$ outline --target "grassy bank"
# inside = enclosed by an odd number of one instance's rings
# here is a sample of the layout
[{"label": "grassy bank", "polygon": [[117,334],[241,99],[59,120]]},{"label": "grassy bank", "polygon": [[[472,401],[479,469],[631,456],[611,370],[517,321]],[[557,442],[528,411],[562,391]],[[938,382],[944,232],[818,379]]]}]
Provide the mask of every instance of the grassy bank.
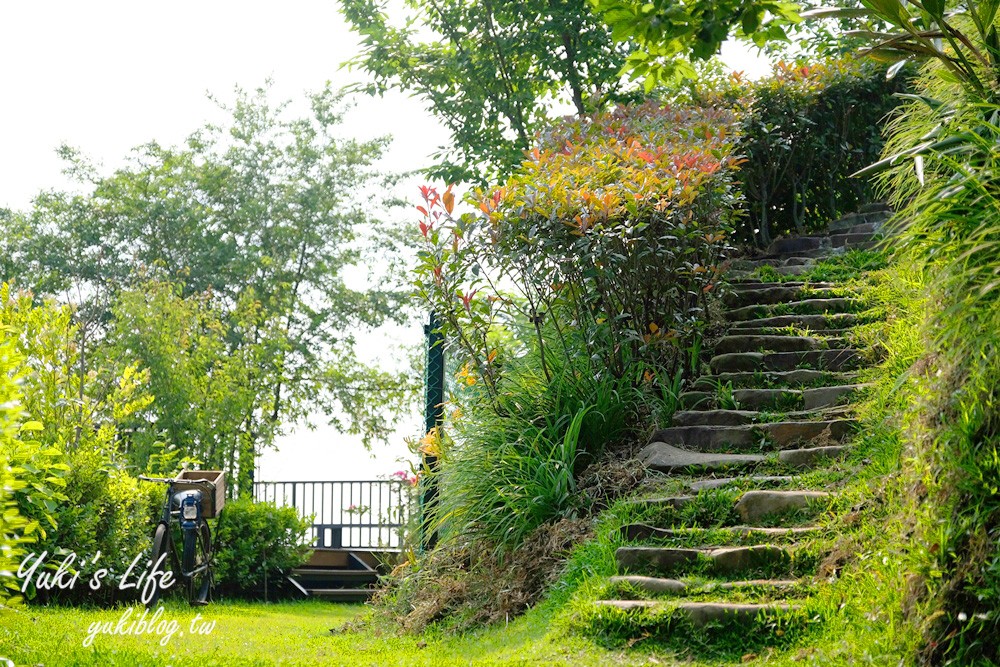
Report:
[{"label": "grassy bank", "polygon": [[[646,659],[600,648],[588,640],[550,630],[546,609],[539,609],[509,624],[459,636],[431,632],[420,636],[403,636],[371,630],[340,632],[338,628],[365,611],[363,606],[310,602],[271,604],[214,604],[197,610],[173,601],[165,606],[160,621],[176,620],[179,630],[161,647],[165,633],[138,636],[98,634],[90,646],[83,646],[92,623],[116,623],[129,608],[95,609],[37,607],[0,611],[0,655],[20,664],[53,666],[67,665],[140,666],[192,664],[201,666],[312,665],[415,665],[572,665],[643,664]],[[199,613],[198,623],[216,622],[209,635],[192,634],[189,627]],[[130,621],[139,617],[143,609],[135,607]]]}]

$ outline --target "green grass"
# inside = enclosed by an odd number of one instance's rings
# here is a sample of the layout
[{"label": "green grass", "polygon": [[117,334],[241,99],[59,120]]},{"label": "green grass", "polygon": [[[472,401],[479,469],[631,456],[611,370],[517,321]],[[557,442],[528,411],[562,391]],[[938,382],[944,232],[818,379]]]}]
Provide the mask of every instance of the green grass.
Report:
[{"label": "green grass", "polygon": [[889,253],[882,249],[856,250],[824,258],[811,267],[806,273],[799,275],[784,275],[771,266],[760,266],[753,272],[753,277],[763,282],[842,282],[853,279],[862,273],[884,269],[890,262]]},{"label": "green grass", "polygon": [[[158,644],[163,635],[135,636],[97,635],[90,647],[82,646],[91,623],[109,621],[116,623],[126,608],[104,610],[54,607],[29,607],[16,611],[0,611],[0,654],[19,664],[120,666],[195,665],[199,666],[316,665],[386,666],[393,665],[574,665],[642,664],[646,659],[636,655],[634,660],[618,651],[607,650],[582,637],[548,627],[549,610],[544,606],[510,623],[462,635],[429,632],[421,636],[399,635],[390,630],[366,629],[360,632],[330,633],[364,612],[364,606],[313,602],[269,604],[215,604],[196,610],[171,601],[164,608],[163,619],[177,620],[180,629],[163,648]],[[189,627],[196,614],[217,623],[210,635],[191,636]]]}]

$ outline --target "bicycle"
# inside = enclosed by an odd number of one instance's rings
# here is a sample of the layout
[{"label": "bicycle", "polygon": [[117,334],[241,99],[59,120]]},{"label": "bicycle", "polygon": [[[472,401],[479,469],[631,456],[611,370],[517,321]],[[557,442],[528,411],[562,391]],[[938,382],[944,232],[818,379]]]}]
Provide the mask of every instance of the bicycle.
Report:
[{"label": "bicycle", "polygon": [[[184,479],[182,483],[185,488],[181,490],[174,490],[181,480],[176,479],[139,476],[141,480],[168,484],[162,514],[154,530],[151,554],[152,563],[157,567],[170,568],[179,584],[183,585],[190,604],[196,606],[208,604],[212,585],[212,566],[213,548],[211,534],[204,511],[206,496],[213,496],[217,485],[208,479]],[[146,606],[149,610],[156,605],[163,591],[156,586]],[[202,485],[208,493],[204,494],[201,490],[189,488]],[[178,542],[181,546],[179,555],[177,547]]]}]

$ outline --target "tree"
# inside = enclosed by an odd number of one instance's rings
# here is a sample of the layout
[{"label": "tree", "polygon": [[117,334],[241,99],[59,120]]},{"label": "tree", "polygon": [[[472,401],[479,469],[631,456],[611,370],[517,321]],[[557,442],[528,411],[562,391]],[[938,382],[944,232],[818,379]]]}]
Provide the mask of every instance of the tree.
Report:
[{"label": "tree", "polygon": [[[194,388],[170,380],[165,373],[173,366],[190,380],[198,373],[218,372],[221,364],[243,379],[229,386],[218,386],[222,399],[194,404],[220,413],[201,417],[216,424],[231,407],[247,411],[237,422],[245,454],[270,443],[281,425],[317,410],[343,415],[344,429],[363,434],[368,443],[389,433],[387,406],[404,406],[414,383],[365,366],[355,359],[356,332],[402,318],[402,294],[391,282],[402,259],[399,235],[377,220],[393,178],[377,174],[371,166],[383,153],[388,140],[359,141],[340,139],[335,133],[345,110],[343,96],[328,89],[310,97],[311,112],[303,118],[288,118],[287,105],[269,106],[265,88],[253,94],[237,91],[226,126],[205,126],[176,149],[150,143],[135,150],[127,165],[106,177],[73,150],[63,148],[69,172],[90,189],[85,194],[45,193],[23,220],[24,232],[4,241],[17,281],[77,303],[83,351],[96,345],[113,345],[152,370],[158,422]],[[356,266],[379,266],[381,271],[368,271],[365,288],[351,288],[344,275]],[[252,386],[250,403],[225,400]],[[180,337],[165,347],[152,344],[168,333]],[[244,455],[243,472],[253,469]]]},{"label": "tree", "polygon": [[611,28],[614,39],[636,44],[638,48],[629,55],[627,66],[635,77],[644,76],[646,91],[652,90],[657,84],[670,84],[679,79],[696,77],[691,62],[706,60],[719,53],[723,42],[735,34],[750,40],[760,48],[772,41],[788,39],[784,28],[798,20],[795,3],[784,0],[653,0],[589,0],[595,11],[600,14]]},{"label": "tree", "polygon": [[374,81],[362,88],[375,95],[396,87],[430,103],[431,110],[453,134],[453,146],[443,147],[434,157],[441,162],[426,171],[431,177],[449,182],[485,181],[508,175],[517,166],[557,102],[568,101],[579,116],[598,109],[608,102],[631,97],[620,73],[630,48],[627,44],[615,45],[607,28],[588,10],[584,0],[529,0],[521,2],[482,0],[412,0],[409,4],[415,15],[406,17],[403,28],[390,25],[384,5],[375,0],[344,0],[342,12],[362,38],[362,52],[347,65],[365,71]]}]

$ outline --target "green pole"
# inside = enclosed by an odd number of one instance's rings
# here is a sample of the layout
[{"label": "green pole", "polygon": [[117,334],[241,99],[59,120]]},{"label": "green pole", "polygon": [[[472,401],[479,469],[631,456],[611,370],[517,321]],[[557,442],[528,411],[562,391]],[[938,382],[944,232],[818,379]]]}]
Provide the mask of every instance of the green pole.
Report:
[{"label": "green pole", "polygon": [[[433,312],[424,328],[426,344],[425,393],[425,434],[442,424],[443,418],[445,361],[444,356],[444,340],[439,331],[440,324]],[[437,501],[438,491],[436,474],[438,467],[438,456],[423,454],[423,467],[431,474],[422,476],[420,498],[421,524],[421,546],[425,549],[432,549],[437,541],[436,531],[428,530],[428,522]]]}]

